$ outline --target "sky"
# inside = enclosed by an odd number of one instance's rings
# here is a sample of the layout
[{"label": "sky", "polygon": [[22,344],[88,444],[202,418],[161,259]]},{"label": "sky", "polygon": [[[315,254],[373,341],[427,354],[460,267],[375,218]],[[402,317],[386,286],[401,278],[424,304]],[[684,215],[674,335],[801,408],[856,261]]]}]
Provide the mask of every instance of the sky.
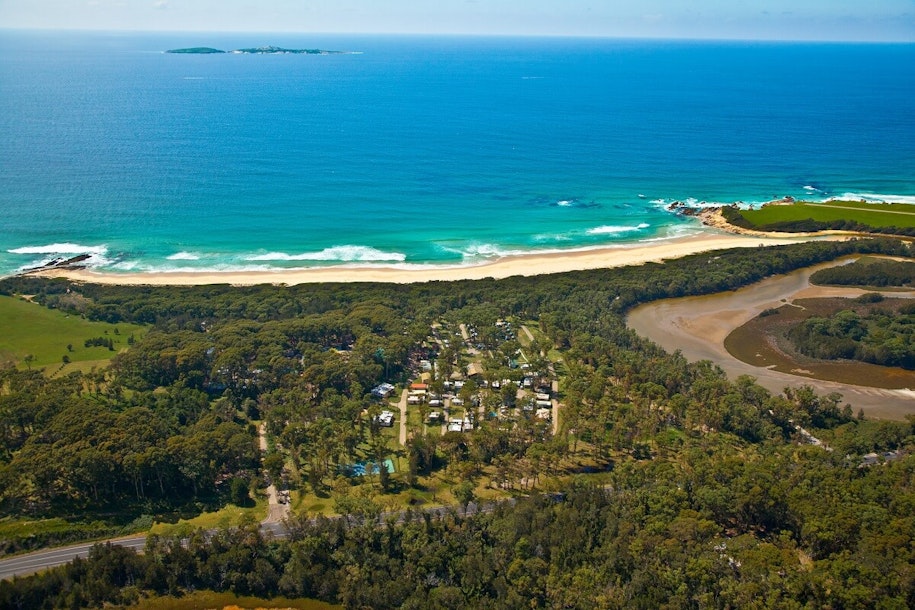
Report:
[{"label": "sky", "polygon": [[0,28],[183,31],[342,33],[394,33],[581,36],[657,38],[873,41],[915,42],[915,0],[0,0]]}]

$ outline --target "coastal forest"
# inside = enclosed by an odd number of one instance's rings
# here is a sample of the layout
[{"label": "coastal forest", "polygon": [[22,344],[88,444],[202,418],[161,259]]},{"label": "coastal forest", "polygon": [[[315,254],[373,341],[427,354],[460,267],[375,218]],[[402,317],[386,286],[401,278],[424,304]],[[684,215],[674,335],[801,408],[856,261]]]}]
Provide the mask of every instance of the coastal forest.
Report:
[{"label": "coastal forest", "polygon": [[[902,421],[872,421],[837,394],[819,395],[803,383],[774,395],[746,376],[730,380],[717,365],[666,352],[626,327],[624,316],[632,307],[655,299],[726,292],[767,277],[850,255],[913,256],[910,244],[883,237],[709,253],[635,267],[514,278],[404,285],[359,284],[163,287],[104,286],[24,276],[0,280],[0,294],[97,322],[144,325],[145,335],[114,355],[109,366],[57,375],[18,364],[0,370],[0,553],[11,554],[74,540],[148,531],[153,522],[258,503],[266,484],[281,482],[326,510],[298,507],[287,520],[288,537],[277,538],[251,517],[213,528],[181,528],[149,535],[143,555],[111,544],[97,544],[88,558],[37,575],[0,582],[0,608],[127,607],[143,598],[222,590],[241,595],[314,599],[353,608],[915,608],[915,416]],[[425,371],[436,392],[458,377],[467,379],[457,396],[468,406],[461,432],[420,425],[403,443],[379,421],[384,404],[371,391],[383,383],[405,390]],[[557,388],[561,414],[554,424],[520,402],[525,378]],[[462,332],[470,338],[479,372],[457,344]],[[372,464],[366,476],[352,476],[345,466]],[[826,323],[856,327],[848,317]]]}]

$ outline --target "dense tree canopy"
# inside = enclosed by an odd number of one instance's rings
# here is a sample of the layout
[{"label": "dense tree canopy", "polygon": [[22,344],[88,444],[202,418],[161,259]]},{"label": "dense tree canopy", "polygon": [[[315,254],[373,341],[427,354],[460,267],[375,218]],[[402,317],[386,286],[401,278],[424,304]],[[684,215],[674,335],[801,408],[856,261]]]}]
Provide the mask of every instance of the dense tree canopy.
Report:
[{"label": "dense tree canopy", "polygon": [[[110,369],[60,378],[12,368],[0,370],[0,514],[11,515],[100,514],[114,506],[153,514],[186,502],[224,503],[244,491],[237,480],[253,480],[262,464],[276,475],[289,466],[316,491],[334,495],[346,519],[294,520],[290,541],[266,540],[255,524],[180,538],[151,538],[144,556],[100,545],[89,559],[38,577],[0,584],[0,607],[51,607],[127,603],[145,590],[159,594],[201,588],[263,595],[309,596],[357,607],[458,608],[905,607],[915,605],[913,422],[885,424],[856,420],[838,395],[819,396],[803,385],[774,396],[747,377],[731,380],[711,362],[692,363],[639,337],[625,326],[623,315],[631,306],[654,299],[732,289],[769,276],[853,253],[909,254],[908,245],[888,240],[853,240],[698,255],[662,264],[545,276],[402,286],[374,284],[183,288],[109,287],[23,277],[0,280],[0,292],[32,294],[42,304],[95,319],[153,324],[146,337],[115,358]],[[449,372],[465,365],[458,350],[427,346],[430,329],[438,323],[471,327],[485,359],[482,381],[467,384],[460,395],[493,410],[512,400],[520,378],[509,362],[521,344],[495,326],[509,317],[534,324],[544,343],[528,346],[537,369],[547,367],[546,350],[561,353],[562,416],[559,431],[532,416],[475,419],[469,432],[412,436],[402,449],[408,471],[376,476],[383,494],[394,484],[412,486],[427,473],[443,468],[457,481],[474,481],[485,470],[499,490],[532,497],[477,515],[416,516],[405,523],[377,523],[380,507],[359,494],[336,493],[338,465],[365,458],[382,465],[388,451],[368,389],[381,382],[407,382],[421,359],[436,359]],[[260,419],[286,456],[261,461],[251,420]],[[599,486],[557,469],[570,456],[608,474]],[[466,506],[473,500],[473,486],[459,482],[454,495]],[[564,494],[539,495],[548,480],[563,486]],[[509,380],[504,391],[484,387],[495,380]],[[872,451],[887,463],[862,462]],[[808,445],[811,431],[828,445]]]},{"label": "dense tree canopy", "polygon": [[915,286],[915,262],[907,261],[875,260],[865,263],[859,262],[819,270],[811,276],[811,283],[823,285],[847,285],[873,287],[904,286]]},{"label": "dense tree canopy", "polygon": [[787,335],[798,351],[808,356],[823,359],[852,359],[885,366],[899,367],[911,370],[915,369],[915,305],[910,304],[899,308],[871,308],[866,314],[850,309],[842,310],[829,318],[811,317],[790,329]]}]

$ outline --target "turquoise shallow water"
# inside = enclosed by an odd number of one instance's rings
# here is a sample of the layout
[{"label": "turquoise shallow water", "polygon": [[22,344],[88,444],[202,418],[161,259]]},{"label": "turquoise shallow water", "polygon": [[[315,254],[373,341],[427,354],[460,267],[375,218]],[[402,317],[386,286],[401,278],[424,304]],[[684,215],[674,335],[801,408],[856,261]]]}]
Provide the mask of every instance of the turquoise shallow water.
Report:
[{"label": "turquoise shallow water", "polygon": [[[700,229],[663,209],[673,200],[758,202],[787,195],[817,199],[846,195],[915,202],[915,45],[865,45],[684,42],[571,39],[374,37],[262,35],[49,33],[0,31],[0,275],[58,257],[90,252],[89,265],[112,272],[291,268],[335,264],[466,265],[509,253],[584,248],[672,237]],[[169,55],[164,49],[204,45],[227,49],[266,45],[361,51],[342,55]]]}]

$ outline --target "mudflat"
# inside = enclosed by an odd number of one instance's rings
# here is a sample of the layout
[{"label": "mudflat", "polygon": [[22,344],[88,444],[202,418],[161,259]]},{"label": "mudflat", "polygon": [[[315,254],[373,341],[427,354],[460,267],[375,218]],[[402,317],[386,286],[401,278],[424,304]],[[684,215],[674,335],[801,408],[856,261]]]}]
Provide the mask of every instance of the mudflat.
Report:
[{"label": "mudflat", "polygon": [[[709,360],[719,365],[732,378],[745,374],[755,377],[760,385],[777,394],[787,386],[809,385],[821,393],[838,392],[856,410],[860,408],[870,417],[901,420],[908,414],[915,414],[915,388],[891,390],[814,379],[754,366],[741,361],[729,354],[724,345],[725,338],[735,329],[755,317],[764,310],[801,298],[854,297],[873,290],[855,288],[814,286],[810,284],[810,276],[817,270],[849,262],[852,258],[846,258],[764,280],[736,291],[704,296],[661,300],[637,307],[627,316],[627,324],[638,333],[654,341],[669,351],[680,350],[688,360]],[[889,296],[915,298],[915,291],[884,293]]]}]

